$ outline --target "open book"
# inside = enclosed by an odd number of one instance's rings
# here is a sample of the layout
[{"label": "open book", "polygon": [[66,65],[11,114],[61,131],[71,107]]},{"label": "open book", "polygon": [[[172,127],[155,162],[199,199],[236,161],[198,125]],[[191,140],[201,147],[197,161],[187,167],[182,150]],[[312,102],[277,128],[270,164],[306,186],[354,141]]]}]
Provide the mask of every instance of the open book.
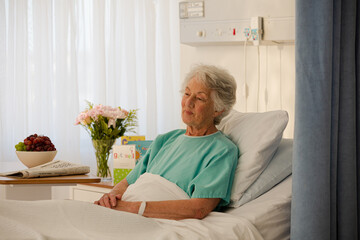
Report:
[{"label": "open book", "polygon": [[9,177],[9,176],[13,177],[28,178],[43,177],[60,176],[69,175],[86,174],[90,172],[90,168],[91,167],[82,165],[76,164],[70,162],[58,160],[55,160],[39,166],[18,171],[14,171],[10,172],[0,173],[0,176]]}]

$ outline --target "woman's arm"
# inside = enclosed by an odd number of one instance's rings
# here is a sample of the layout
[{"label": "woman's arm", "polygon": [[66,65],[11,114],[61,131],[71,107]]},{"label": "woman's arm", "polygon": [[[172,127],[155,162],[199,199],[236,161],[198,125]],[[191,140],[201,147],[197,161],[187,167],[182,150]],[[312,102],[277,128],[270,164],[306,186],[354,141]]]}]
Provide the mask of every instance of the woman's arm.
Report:
[{"label": "woman's arm", "polygon": [[117,184],[109,193],[103,195],[99,200],[94,202],[94,204],[95,204],[110,208],[115,207],[117,203],[117,200],[121,200],[122,196],[126,190],[129,185],[125,177],[124,179]]},{"label": "woman's arm", "polygon": [[[207,216],[220,202],[220,198],[192,198],[194,199],[182,200],[156,201],[152,201],[146,202],[146,207],[143,216],[148,217],[155,218],[159,218],[179,220],[188,218],[192,218],[201,219]],[[142,202],[131,202],[118,200],[116,206],[112,209],[134,213],[138,213],[141,203]]]}]

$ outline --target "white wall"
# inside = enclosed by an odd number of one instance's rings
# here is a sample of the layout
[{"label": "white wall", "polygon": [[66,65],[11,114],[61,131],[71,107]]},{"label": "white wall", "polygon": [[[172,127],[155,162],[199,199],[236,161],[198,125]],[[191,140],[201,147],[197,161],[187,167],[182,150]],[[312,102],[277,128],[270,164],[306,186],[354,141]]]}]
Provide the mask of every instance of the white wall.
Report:
[{"label": "white wall", "polygon": [[[261,45],[257,48],[250,43],[245,47],[243,42],[235,45],[192,46],[181,44],[180,69],[182,80],[193,64],[200,63],[218,65],[228,69],[238,82],[236,110],[244,112],[261,112],[280,109],[286,110],[289,114],[289,123],[284,133],[284,137],[289,138],[293,138],[294,120],[295,80],[295,47],[294,43],[289,44],[267,45]],[[295,0],[226,0],[222,1],[212,0],[205,0],[205,18],[183,20],[186,21],[197,21],[246,19],[254,16],[273,17],[278,18],[295,16]],[[245,80],[248,87],[248,97],[243,96]],[[294,29],[281,29],[281,31],[294,31]]]},{"label": "white wall", "polygon": [[[266,46],[261,46],[258,48],[254,46],[246,46],[246,61],[244,58],[244,46],[207,46],[193,47],[186,45],[181,45],[181,79],[183,79],[193,64],[201,63],[218,65],[227,69],[234,76],[237,81],[238,86],[237,93],[237,102],[235,106],[236,110],[244,112],[261,112],[280,109],[288,111],[289,115],[289,123],[284,133],[284,137],[289,138],[293,138],[294,120],[295,82],[295,48],[293,44],[290,45]],[[245,60],[246,62],[246,82],[248,86],[248,96],[246,99],[243,94],[245,74]],[[258,62],[259,64],[259,72],[258,69]]]}]

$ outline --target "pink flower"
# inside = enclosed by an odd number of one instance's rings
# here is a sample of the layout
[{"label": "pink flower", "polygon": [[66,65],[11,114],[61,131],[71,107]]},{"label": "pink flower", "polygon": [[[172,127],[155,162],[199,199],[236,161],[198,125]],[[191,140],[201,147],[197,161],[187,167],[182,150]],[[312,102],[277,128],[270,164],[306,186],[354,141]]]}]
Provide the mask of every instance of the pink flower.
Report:
[{"label": "pink flower", "polygon": [[129,112],[125,110],[121,110],[125,115],[126,117],[129,113]]},{"label": "pink flower", "polygon": [[86,125],[90,124],[91,120],[89,114],[88,116],[88,111],[84,111],[86,112],[81,112],[76,119],[75,124],[76,125],[80,124],[85,125]]},{"label": "pink flower", "polygon": [[116,123],[115,119],[111,118],[110,118],[108,122],[108,127],[109,129],[112,125],[114,129],[115,127],[116,129]]},{"label": "pink flower", "polygon": [[104,114],[103,106],[100,104],[101,105],[97,105],[88,111],[88,115],[95,121],[99,118],[97,117]]}]

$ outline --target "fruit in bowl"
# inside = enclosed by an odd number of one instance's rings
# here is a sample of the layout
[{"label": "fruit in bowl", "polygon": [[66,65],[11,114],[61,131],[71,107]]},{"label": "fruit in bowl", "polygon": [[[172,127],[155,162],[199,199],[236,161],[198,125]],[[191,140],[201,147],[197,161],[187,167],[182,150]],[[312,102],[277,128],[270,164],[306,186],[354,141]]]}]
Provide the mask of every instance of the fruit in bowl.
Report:
[{"label": "fruit in bowl", "polygon": [[56,149],[54,145],[51,141],[49,137],[35,134],[26,137],[23,142],[19,142],[15,147],[16,149],[16,153],[19,159],[23,164],[29,168],[44,164],[53,160],[57,153]]}]

